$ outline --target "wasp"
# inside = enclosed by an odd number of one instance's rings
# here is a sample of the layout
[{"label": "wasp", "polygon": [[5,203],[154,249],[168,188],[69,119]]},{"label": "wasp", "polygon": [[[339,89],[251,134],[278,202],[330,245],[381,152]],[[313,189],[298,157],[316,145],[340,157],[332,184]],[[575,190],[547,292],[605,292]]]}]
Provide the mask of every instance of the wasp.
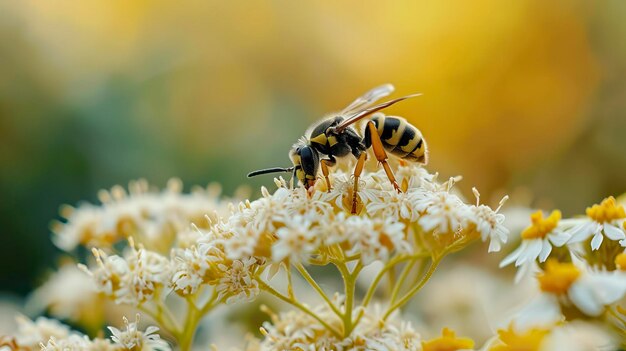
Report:
[{"label": "wasp", "polygon": [[[417,94],[408,95],[375,105],[378,100],[392,93],[395,88],[390,84],[384,84],[370,90],[355,100],[340,112],[331,114],[311,126],[302,138],[295,143],[289,153],[293,167],[276,167],[259,170],[249,173],[248,177],[277,172],[293,172],[293,176],[310,192],[313,188],[320,168],[325,179],[328,191],[330,191],[329,167],[335,166],[338,158],[347,157],[350,153],[358,160],[354,172],[354,184],[352,214],[356,212],[358,184],[367,156],[367,150],[371,147],[378,162],[382,165],[389,180],[398,193],[401,190],[387,161],[388,153],[402,160],[425,164],[428,160],[428,151],[426,143],[420,131],[401,117],[386,115],[379,111],[404,100],[421,95]],[[361,137],[352,125],[369,116]]]}]

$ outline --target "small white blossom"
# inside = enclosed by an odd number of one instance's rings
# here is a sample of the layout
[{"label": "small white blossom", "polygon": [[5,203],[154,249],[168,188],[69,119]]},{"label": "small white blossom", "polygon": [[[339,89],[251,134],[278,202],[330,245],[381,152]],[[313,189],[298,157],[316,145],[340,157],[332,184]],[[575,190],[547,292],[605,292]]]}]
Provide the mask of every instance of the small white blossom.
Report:
[{"label": "small white blossom", "polygon": [[311,226],[311,222],[302,216],[297,216],[285,222],[286,226],[279,228],[276,232],[277,239],[272,248],[272,258],[274,262],[279,262],[287,258],[291,259],[295,262],[307,262],[309,256],[315,252],[318,248],[321,240],[320,236]]},{"label": "small white blossom", "polygon": [[108,328],[112,334],[111,338],[115,345],[119,346],[122,350],[143,351],[151,351],[155,350],[168,351],[172,349],[167,342],[160,339],[160,336],[156,332],[160,329],[151,325],[144,331],[138,330],[139,316],[137,313],[135,322],[130,323],[125,316],[124,319],[125,329],[121,330],[110,326]]},{"label": "small white blossom", "polygon": [[376,260],[387,260],[392,252],[407,252],[411,251],[409,243],[405,240],[404,233],[404,224],[397,222],[390,218],[385,220],[379,219],[372,219],[356,216],[349,216],[345,222],[345,231],[350,234],[349,240],[351,248],[346,252],[350,255],[361,254],[361,260],[364,264],[368,264]]},{"label": "small white blossom", "polygon": [[222,263],[218,264],[218,269],[222,272],[222,276],[219,280],[216,290],[218,293],[218,300],[223,300],[227,303],[231,303],[237,301],[249,301],[255,298],[260,292],[257,281],[254,276],[254,271],[256,264],[256,258],[250,258],[243,260],[234,260],[229,266]]},{"label": "small white blossom", "polygon": [[500,251],[502,245],[508,241],[509,229],[503,225],[505,219],[504,215],[498,212],[508,197],[506,196],[501,200],[497,209],[493,210],[488,206],[479,204],[480,196],[476,188],[472,188],[473,191],[476,197],[477,202],[475,206],[470,207],[471,216],[469,217],[471,221],[475,223],[476,227],[476,231],[480,233],[483,242],[490,240],[488,252],[496,252]]},{"label": "small white blossom", "polygon": [[471,213],[468,206],[457,196],[446,191],[436,191],[438,192],[428,193],[422,198],[417,201],[416,208],[423,213],[419,219],[418,222],[424,231],[433,231],[437,234],[442,234],[458,232],[463,229],[463,225],[471,219]]}]

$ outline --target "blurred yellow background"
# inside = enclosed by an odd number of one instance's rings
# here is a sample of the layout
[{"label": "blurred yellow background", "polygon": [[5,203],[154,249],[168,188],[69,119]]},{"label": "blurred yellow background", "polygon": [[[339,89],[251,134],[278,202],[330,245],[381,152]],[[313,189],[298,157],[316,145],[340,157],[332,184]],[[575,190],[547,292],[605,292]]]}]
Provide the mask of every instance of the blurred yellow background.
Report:
[{"label": "blurred yellow background", "polygon": [[584,212],[585,206],[626,189],[626,46],[626,2],[540,1],[361,1],[332,3],[272,1],[260,2],[190,1],[8,1],[0,3],[0,212],[3,243],[0,247],[0,291],[21,294],[28,292],[46,268],[53,265],[56,253],[50,242],[48,226],[61,204],[95,200],[96,190],[141,177],[161,186],[172,176],[181,177],[187,186],[219,181],[228,195],[241,184],[272,184],[269,177],[249,180],[244,177],[248,171],[269,166],[289,166],[288,149],[311,123],[330,111],[339,110],[370,87],[387,82],[397,85],[396,96],[420,91],[423,96],[389,108],[388,113],[404,116],[421,130],[430,146],[431,168],[446,176],[461,174],[466,178],[461,187],[467,194],[472,184],[480,188],[486,201],[506,192],[536,207],[558,206],[568,215]]}]

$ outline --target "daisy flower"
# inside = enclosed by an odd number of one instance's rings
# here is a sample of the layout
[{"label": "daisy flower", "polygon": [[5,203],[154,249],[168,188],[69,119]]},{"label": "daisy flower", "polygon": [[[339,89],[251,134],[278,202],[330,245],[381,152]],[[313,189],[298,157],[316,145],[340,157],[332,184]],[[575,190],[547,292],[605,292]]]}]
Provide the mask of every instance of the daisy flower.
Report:
[{"label": "daisy flower", "polygon": [[[542,293],[530,303],[526,311],[532,311],[537,314],[533,317],[544,321],[552,319],[556,321],[561,317],[556,315],[554,306],[559,306],[563,304],[570,304],[586,315],[596,317],[602,314],[606,307],[622,299],[626,294],[626,280],[622,275],[604,271],[584,271],[573,263],[562,263],[550,258],[546,264],[545,270],[537,276],[539,287]],[[548,317],[544,314],[553,314]],[[534,318],[529,315],[529,319]]]},{"label": "daisy flower", "polygon": [[585,241],[592,236],[591,245],[592,250],[597,250],[603,242],[605,235],[609,240],[620,241],[625,240],[626,236],[623,228],[624,220],[626,217],[626,212],[623,206],[617,203],[614,197],[611,196],[603,200],[600,204],[596,204],[586,209],[586,217],[583,223],[573,228],[570,243],[575,243]]},{"label": "daisy flower", "polygon": [[555,209],[548,217],[544,218],[542,211],[537,211],[531,215],[531,225],[521,232],[522,243],[518,248],[509,255],[500,263],[500,267],[506,266],[514,262],[516,267],[539,259],[539,262],[545,262],[552,250],[553,246],[560,247],[564,245],[570,236],[558,229],[558,225],[561,218],[561,212]]}]

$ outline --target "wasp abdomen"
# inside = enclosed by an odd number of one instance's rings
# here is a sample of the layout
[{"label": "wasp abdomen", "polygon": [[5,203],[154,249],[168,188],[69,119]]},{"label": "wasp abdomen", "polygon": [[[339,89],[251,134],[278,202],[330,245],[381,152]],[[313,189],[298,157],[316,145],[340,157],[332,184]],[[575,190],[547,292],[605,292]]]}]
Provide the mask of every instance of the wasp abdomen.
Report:
[{"label": "wasp abdomen", "polygon": [[[427,162],[426,146],[421,133],[417,128],[409,123],[403,118],[392,116],[386,116],[381,113],[376,113],[370,119],[375,126],[382,143],[386,150],[395,156],[405,160],[423,163]],[[364,143],[368,149],[371,145],[371,137],[369,129],[365,127],[364,134]]]}]

